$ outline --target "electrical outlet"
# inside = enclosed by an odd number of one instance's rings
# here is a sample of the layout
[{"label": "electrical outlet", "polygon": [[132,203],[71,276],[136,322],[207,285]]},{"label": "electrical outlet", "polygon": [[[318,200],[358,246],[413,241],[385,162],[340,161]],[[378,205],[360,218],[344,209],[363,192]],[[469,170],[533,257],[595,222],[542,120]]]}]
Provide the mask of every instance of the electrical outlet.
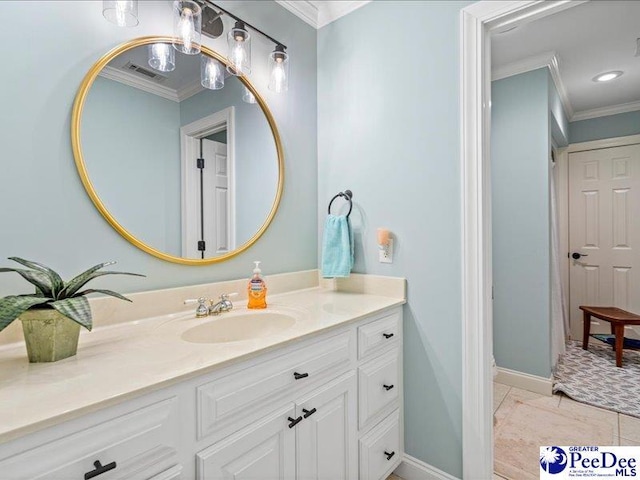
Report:
[{"label": "electrical outlet", "polygon": [[383,247],[379,246],[379,263],[393,263],[393,239],[389,239],[389,244]]}]

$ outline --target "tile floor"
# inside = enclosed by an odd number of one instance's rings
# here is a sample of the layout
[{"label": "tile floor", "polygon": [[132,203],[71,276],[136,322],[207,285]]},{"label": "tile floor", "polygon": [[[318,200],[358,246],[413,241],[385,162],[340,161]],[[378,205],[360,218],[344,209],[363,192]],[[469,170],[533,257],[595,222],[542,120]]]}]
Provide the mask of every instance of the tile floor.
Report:
[{"label": "tile floor", "polygon": [[[562,394],[553,395],[549,397],[494,382],[494,402],[493,409],[497,422],[509,415],[517,401],[531,403],[553,409],[567,410],[584,418],[606,423],[612,427],[614,432],[614,445],[640,445],[640,419],[633,417],[579,403]],[[506,478],[494,473],[494,480],[502,480]],[[526,431],[522,433],[524,438],[530,437]]]}]

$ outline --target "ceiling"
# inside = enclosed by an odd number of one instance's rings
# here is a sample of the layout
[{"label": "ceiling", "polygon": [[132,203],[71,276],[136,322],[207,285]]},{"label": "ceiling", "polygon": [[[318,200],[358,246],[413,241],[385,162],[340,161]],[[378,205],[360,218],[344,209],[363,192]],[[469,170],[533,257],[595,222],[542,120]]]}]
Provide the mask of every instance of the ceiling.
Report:
[{"label": "ceiling", "polygon": [[[506,72],[520,73],[528,59],[534,68],[537,61],[555,56],[557,61],[556,84],[561,83],[566,91],[564,102],[567,114],[575,120],[640,109],[640,56],[636,56],[637,40],[640,36],[640,1],[603,1],[594,0],[518,27],[514,30],[494,35],[492,39],[492,68],[495,78],[497,72],[501,72],[499,78],[507,76]],[[626,72],[620,78],[606,83],[593,83],[592,78],[601,72],[620,70]]]}]

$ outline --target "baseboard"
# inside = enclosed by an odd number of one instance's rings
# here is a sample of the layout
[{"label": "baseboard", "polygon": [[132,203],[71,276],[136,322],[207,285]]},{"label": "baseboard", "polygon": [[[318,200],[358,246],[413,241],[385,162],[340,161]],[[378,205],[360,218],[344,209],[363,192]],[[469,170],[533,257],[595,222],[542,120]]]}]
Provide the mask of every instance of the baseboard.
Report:
[{"label": "baseboard", "polygon": [[460,480],[455,477],[412,456],[404,454],[402,462],[393,473],[405,480]]},{"label": "baseboard", "polygon": [[552,378],[546,378],[512,370],[500,367],[497,367],[498,373],[495,380],[498,383],[526,390],[543,395],[551,396],[552,392],[553,382]]}]

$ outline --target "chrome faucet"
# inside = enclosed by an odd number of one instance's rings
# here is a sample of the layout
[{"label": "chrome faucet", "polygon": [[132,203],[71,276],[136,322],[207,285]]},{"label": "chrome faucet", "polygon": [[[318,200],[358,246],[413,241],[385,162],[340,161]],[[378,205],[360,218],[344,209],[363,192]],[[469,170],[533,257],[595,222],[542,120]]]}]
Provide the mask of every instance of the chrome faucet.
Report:
[{"label": "chrome faucet", "polygon": [[[227,312],[233,309],[233,304],[229,299],[230,296],[238,295],[236,293],[229,294],[222,294],[219,301],[215,304],[211,301],[203,297],[196,299],[189,299],[184,301],[184,304],[198,303],[196,310],[196,317],[201,318],[210,315],[218,315],[224,312]],[[209,301],[209,306],[205,305]]]},{"label": "chrome faucet", "polygon": [[233,303],[229,300],[229,296],[234,294],[222,294],[219,301],[215,304],[214,304],[209,307],[209,315],[218,315],[224,312],[227,312],[233,309]]}]

